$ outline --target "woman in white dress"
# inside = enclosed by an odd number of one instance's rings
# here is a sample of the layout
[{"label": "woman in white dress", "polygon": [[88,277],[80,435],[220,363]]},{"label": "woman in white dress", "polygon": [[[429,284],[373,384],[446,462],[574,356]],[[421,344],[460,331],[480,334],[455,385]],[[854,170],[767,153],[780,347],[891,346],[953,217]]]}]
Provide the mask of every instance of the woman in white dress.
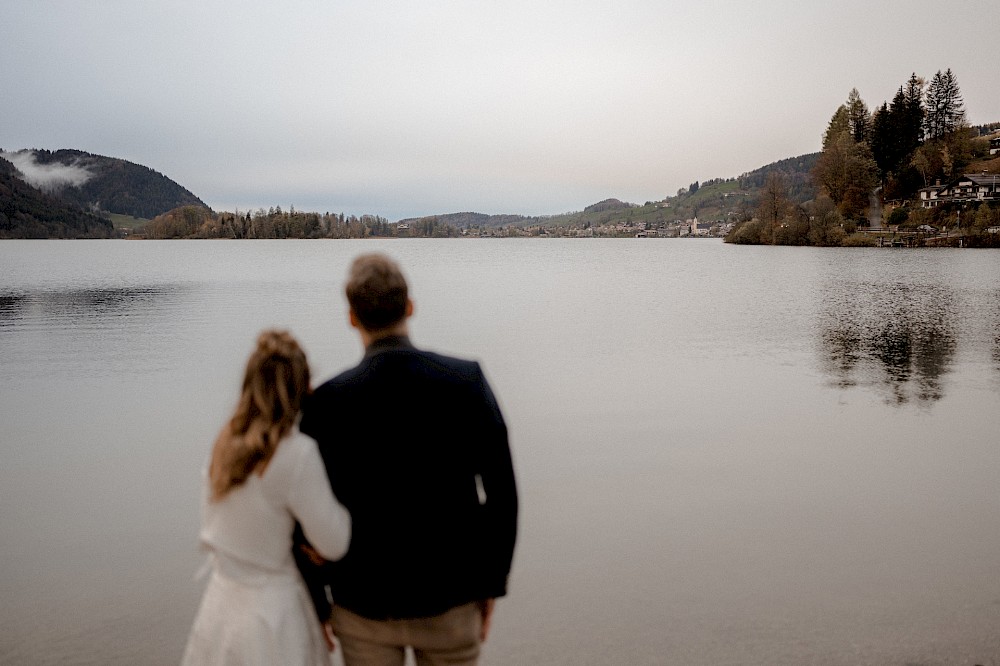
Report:
[{"label": "woman in white dress", "polygon": [[309,392],[309,370],[304,353],[291,335],[283,331],[264,331],[247,364],[239,405],[215,442],[205,479],[200,540],[210,553],[213,568],[182,661],[185,666],[205,664],[247,664],[330,665],[328,642],[292,556],[292,533],[298,520],[309,542],[325,559],[338,560],[349,547],[351,524],[349,514],[331,493],[326,471],[314,442],[298,432],[296,424],[302,398]]}]

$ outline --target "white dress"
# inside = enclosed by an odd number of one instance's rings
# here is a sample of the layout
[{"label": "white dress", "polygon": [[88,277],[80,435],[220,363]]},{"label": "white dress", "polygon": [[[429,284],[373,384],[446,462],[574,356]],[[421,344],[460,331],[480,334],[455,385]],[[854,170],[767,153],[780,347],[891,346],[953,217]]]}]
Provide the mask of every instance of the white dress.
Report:
[{"label": "white dress", "polygon": [[312,602],[295,564],[292,553],[292,533],[297,519],[310,542],[326,559],[341,558],[349,546],[351,525],[349,513],[333,496],[316,443],[296,431],[280,443],[263,475],[252,474],[244,484],[231,490],[220,502],[209,502],[208,480],[204,484],[200,538],[211,554],[212,571],[181,662],[185,666],[208,664],[247,664],[330,665],[330,658]]}]

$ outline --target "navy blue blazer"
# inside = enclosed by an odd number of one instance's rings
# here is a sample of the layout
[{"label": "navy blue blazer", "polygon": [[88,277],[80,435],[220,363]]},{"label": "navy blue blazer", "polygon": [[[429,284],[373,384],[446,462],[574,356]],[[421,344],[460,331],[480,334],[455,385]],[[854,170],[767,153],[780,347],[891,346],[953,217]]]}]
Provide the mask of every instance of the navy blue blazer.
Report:
[{"label": "navy blue blazer", "polygon": [[517,530],[517,494],[505,423],[493,394],[478,363],[415,349],[405,337],[392,336],[372,343],[360,364],[319,386],[305,403],[299,429],[317,441],[334,493],[352,514],[352,537],[349,550],[342,560],[325,566],[322,575],[331,590],[335,604],[372,619],[428,617],[465,603],[505,595]]}]

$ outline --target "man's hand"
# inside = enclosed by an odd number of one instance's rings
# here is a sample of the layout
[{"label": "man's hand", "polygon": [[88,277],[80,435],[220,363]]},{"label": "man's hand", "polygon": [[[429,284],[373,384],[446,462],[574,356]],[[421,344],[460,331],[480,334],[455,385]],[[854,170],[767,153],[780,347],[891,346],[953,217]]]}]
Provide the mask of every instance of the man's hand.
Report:
[{"label": "man's hand", "polygon": [[488,636],[490,629],[492,616],[495,604],[495,598],[489,598],[479,602],[480,609],[482,616],[482,622],[480,636],[480,641],[485,642]]},{"label": "man's hand", "polygon": [[335,652],[335,644],[334,640],[335,636],[331,623],[328,621],[322,623],[321,626],[323,637],[326,643],[328,651],[331,653]]}]

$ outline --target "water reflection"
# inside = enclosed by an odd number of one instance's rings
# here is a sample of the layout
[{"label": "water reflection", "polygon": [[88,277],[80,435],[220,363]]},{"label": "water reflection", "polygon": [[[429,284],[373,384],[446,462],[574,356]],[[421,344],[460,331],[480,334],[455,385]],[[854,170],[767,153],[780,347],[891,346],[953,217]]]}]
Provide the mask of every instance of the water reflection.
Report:
[{"label": "water reflection", "polygon": [[887,404],[902,405],[913,402],[927,406],[944,396],[943,378],[950,370],[957,346],[956,319],[954,311],[955,294],[943,285],[917,286],[908,284],[882,285],[862,285],[855,283],[839,283],[828,285],[820,315],[821,354],[825,368],[838,388],[861,386],[870,387],[883,395]]},{"label": "water reflection", "polygon": [[130,372],[150,364],[149,350],[172,332],[174,315],[184,300],[180,295],[184,288],[172,286],[140,287],[115,287],[44,289],[19,293],[0,294],[0,367],[0,378],[8,372],[16,373],[18,367],[31,367],[31,374],[43,376],[66,372],[97,373]]},{"label": "water reflection", "polygon": [[0,328],[12,325],[14,321],[20,318],[21,314],[20,312],[24,301],[24,297],[20,295],[5,294],[0,294]]},{"label": "water reflection", "polygon": [[43,319],[49,322],[63,318],[77,318],[100,319],[104,317],[113,317],[137,315],[157,309],[155,302],[174,293],[177,288],[159,286],[155,287],[120,287],[42,290],[17,294],[0,294],[0,326],[9,325],[18,320]]}]

